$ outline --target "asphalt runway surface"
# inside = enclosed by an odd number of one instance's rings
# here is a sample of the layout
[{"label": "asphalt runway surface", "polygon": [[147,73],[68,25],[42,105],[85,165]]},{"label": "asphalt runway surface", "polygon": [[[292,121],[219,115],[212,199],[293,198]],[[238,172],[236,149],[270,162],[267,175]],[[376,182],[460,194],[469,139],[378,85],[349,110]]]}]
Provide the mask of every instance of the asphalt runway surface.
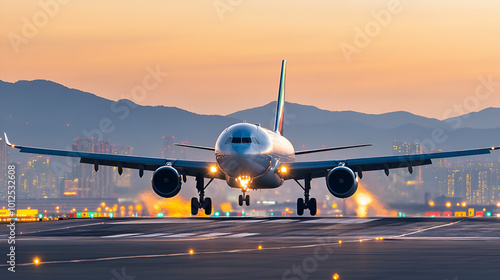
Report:
[{"label": "asphalt runway surface", "polygon": [[[0,265],[0,279],[63,279],[67,280],[88,279],[136,280],[145,279],[300,279],[436,279],[446,280],[479,279],[500,279],[500,218],[243,218],[175,218],[154,219],[141,218],[137,219],[95,219],[24,223],[17,223],[16,248],[16,273],[7,271],[6,256],[8,250],[6,225],[2,223],[0,233],[2,237],[1,254],[4,260]],[[37,256],[41,261],[37,266],[32,262]]]}]

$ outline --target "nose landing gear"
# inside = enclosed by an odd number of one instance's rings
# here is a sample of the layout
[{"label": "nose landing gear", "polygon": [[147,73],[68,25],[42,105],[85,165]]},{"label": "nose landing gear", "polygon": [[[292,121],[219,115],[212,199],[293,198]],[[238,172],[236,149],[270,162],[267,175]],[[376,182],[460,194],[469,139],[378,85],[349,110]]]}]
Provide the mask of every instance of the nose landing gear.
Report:
[{"label": "nose landing gear", "polygon": [[239,195],[239,197],[238,202],[239,206],[243,206],[244,201],[246,205],[246,206],[250,206],[250,197],[244,190],[243,193]]}]

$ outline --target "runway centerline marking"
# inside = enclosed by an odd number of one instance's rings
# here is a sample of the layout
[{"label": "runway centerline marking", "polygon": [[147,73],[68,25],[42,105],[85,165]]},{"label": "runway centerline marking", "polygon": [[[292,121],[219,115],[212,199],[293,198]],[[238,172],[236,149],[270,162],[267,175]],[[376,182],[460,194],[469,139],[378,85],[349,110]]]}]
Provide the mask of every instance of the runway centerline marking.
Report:
[{"label": "runway centerline marking", "polygon": [[451,226],[459,223],[464,221],[465,220],[460,220],[458,221],[457,221],[445,224],[434,226],[427,228],[422,229],[407,233],[399,235],[390,238],[402,238],[406,236],[415,234],[431,230],[439,228]]}]

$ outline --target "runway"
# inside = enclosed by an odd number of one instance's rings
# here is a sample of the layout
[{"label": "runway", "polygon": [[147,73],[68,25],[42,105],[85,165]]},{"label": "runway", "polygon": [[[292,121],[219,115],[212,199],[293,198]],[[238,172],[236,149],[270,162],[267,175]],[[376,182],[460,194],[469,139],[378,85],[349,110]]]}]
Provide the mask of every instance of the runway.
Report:
[{"label": "runway", "polygon": [[[8,272],[5,262],[0,263],[1,279],[128,279],[302,279],[371,279],[497,279],[500,272],[500,219],[496,218],[247,218],[182,218],[146,219],[89,219],[17,224],[16,249],[16,273]],[[0,233],[6,245],[6,229],[3,225]],[[36,256],[41,262],[38,266],[32,262]]]}]

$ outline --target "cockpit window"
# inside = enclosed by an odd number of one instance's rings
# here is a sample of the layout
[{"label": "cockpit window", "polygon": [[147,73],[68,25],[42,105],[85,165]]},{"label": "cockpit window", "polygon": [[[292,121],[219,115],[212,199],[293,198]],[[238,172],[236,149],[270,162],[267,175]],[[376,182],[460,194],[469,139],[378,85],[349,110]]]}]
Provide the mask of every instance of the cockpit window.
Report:
[{"label": "cockpit window", "polygon": [[252,143],[252,138],[250,137],[243,137],[242,139],[242,143]]},{"label": "cockpit window", "polygon": [[241,137],[233,137],[232,139],[232,143],[241,143],[242,139]]},{"label": "cockpit window", "polygon": [[253,143],[260,144],[260,143],[257,138],[253,137],[252,136],[252,141]]},{"label": "cockpit window", "polygon": [[225,144],[227,144],[231,143],[232,139],[232,137],[229,137],[225,142]]}]

